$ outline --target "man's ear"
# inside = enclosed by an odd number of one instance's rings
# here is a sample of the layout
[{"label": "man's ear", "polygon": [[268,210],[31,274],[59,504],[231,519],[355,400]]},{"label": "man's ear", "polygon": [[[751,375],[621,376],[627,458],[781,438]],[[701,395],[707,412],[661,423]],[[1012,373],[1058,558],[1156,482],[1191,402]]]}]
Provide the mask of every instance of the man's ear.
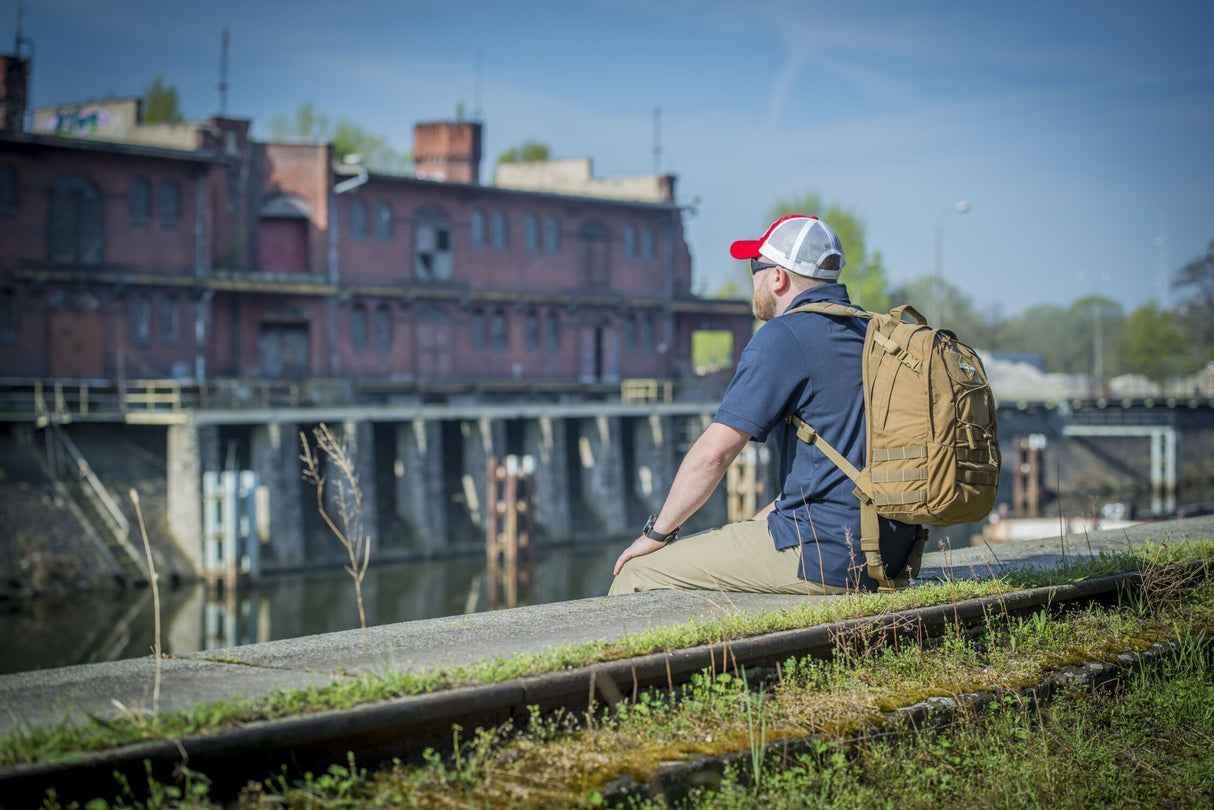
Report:
[{"label": "man's ear", "polygon": [[792,283],[790,275],[790,271],[781,266],[777,265],[774,269],[772,276],[772,284],[771,288],[773,293],[778,296],[787,292]]}]

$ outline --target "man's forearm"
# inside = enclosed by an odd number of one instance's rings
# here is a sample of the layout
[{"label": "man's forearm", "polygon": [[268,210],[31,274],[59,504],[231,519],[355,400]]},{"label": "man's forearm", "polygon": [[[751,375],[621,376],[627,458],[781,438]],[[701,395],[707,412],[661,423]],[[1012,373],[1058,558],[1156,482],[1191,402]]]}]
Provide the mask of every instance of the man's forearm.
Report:
[{"label": "man's forearm", "polygon": [[734,428],[713,422],[689,450],[681,463],[654,527],[656,532],[668,532],[681,525],[688,519],[707,501],[722,479],[733,460],[750,439],[749,435]]}]

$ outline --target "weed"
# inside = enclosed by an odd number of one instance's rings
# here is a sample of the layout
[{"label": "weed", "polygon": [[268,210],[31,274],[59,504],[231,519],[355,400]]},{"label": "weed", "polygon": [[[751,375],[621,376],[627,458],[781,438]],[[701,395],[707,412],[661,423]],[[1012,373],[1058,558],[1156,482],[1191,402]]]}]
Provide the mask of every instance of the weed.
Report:
[{"label": "weed", "polygon": [[362,494],[354,462],[344,442],[337,439],[327,425],[322,423],[313,430],[318,448],[341,475],[333,484],[335,490],[340,528],[325,508],[325,494],[326,474],[322,471],[319,457],[311,448],[304,433],[299,433],[303,451],[300,458],[305,464],[303,478],[315,485],[318,511],[323,520],[347,551],[348,563],[345,569],[353,579],[361,627],[364,631],[367,626],[362,590],[362,584],[370,559],[370,539],[363,530]]}]

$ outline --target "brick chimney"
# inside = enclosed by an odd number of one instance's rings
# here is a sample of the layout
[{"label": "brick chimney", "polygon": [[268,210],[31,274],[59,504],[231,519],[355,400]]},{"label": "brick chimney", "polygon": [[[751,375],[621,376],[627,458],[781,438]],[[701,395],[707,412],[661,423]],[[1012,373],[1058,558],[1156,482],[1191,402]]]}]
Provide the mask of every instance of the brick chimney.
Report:
[{"label": "brick chimney", "polygon": [[23,131],[28,100],[29,58],[11,55],[0,55],[0,76],[2,80],[0,87],[0,132],[15,133]]},{"label": "brick chimney", "polygon": [[478,184],[482,144],[482,124],[478,122],[433,122],[416,124],[414,131],[413,158],[416,176],[425,179],[461,183]]}]

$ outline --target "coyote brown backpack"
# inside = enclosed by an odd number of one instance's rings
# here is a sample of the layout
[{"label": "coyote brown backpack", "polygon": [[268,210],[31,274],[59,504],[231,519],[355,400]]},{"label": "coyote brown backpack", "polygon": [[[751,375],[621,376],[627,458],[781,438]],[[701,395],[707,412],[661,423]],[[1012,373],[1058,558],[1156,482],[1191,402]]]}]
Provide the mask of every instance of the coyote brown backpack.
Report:
[{"label": "coyote brown backpack", "polygon": [[[863,384],[867,445],[865,467],[859,470],[794,413],[785,420],[796,426],[798,438],[822,450],[856,485],[855,493],[861,503],[861,547],[865,554],[869,573],[884,592],[903,585],[917,573],[928,525],[951,525],[982,520],[995,504],[1001,459],[998,443],[995,402],[982,364],[977,354],[948,330],[929,328],[925,318],[907,304],[883,314],[833,303],[810,303],[790,310],[869,319],[863,351]],[[921,526],[906,574],[890,580],[880,555],[878,516]]]}]

